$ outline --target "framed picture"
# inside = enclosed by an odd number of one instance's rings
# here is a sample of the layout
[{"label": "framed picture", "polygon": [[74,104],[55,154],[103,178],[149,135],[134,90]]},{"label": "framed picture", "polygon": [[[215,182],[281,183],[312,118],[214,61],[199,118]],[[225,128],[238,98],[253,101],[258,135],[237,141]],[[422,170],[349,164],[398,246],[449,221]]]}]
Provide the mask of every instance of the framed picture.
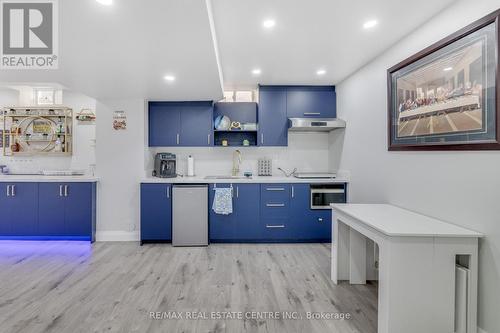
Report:
[{"label": "framed picture", "polygon": [[388,70],[388,150],[500,150],[500,101],[499,58],[500,30],[499,25],[500,9],[396,65]]}]

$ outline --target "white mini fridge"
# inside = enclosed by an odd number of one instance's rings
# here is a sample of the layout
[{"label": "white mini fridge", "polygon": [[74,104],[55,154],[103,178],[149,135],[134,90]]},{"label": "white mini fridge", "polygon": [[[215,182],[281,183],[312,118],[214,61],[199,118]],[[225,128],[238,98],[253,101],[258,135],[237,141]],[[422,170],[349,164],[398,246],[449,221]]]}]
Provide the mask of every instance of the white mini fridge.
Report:
[{"label": "white mini fridge", "polygon": [[172,216],[172,246],[208,246],[208,185],[173,185],[172,205],[173,209]]}]

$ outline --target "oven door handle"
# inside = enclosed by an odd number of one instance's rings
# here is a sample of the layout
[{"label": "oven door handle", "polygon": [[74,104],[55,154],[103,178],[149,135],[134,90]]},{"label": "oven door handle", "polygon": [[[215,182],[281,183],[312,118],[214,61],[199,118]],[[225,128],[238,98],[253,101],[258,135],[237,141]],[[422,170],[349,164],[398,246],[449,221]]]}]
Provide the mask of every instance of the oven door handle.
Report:
[{"label": "oven door handle", "polygon": [[311,194],[316,194],[333,193],[345,193],[345,190],[343,189],[311,189]]}]

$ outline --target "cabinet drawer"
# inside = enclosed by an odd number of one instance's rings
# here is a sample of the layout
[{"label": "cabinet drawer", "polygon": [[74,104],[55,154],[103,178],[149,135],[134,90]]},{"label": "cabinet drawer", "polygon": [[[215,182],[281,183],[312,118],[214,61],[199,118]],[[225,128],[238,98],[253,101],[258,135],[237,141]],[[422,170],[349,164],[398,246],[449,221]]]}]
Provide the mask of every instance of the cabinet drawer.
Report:
[{"label": "cabinet drawer", "polygon": [[288,203],[284,202],[274,201],[270,202],[263,202],[261,208],[261,214],[262,218],[277,217],[284,218],[288,217],[289,211]]},{"label": "cabinet drawer", "polygon": [[290,195],[290,184],[261,184],[261,201],[264,207],[266,203],[284,203],[288,206]]},{"label": "cabinet drawer", "polygon": [[290,238],[290,232],[287,218],[261,218],[262,226],[262,234],[263,240],[282,240]]}]

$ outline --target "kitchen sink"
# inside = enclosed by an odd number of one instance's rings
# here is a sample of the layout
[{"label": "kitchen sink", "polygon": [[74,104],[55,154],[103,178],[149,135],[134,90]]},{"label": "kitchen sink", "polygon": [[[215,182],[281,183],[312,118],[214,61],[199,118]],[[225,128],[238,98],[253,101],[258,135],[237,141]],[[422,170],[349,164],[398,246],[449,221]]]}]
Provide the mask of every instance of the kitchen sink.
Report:
[{"label": "kitchen sink", "polygon": [[220,180],[227,179],[250,179],[253,177],[239,176],[230,176],[220,175],[216,175],[214,176],[206,176],[205,179],[222,179]]}]

